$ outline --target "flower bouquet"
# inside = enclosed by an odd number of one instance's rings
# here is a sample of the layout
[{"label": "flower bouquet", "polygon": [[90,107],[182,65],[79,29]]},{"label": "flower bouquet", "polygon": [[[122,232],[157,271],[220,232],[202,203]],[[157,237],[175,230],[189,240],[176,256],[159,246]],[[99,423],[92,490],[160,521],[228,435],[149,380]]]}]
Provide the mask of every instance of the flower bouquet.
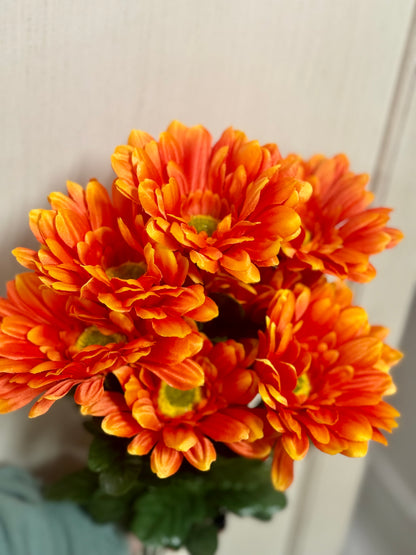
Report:
[{"label": "flower bouquet", "polygon": [[30,227],[40,245],[38,251],[18,247],[13,254],[27,270],[8,283],[7,299],[0,299],[0,411],[9,412],[33,402],[29,416],[38,417],[65,395],[72,395],[92,436],[87,468],[65,477],[49,488],[48,496],[75,500],[99,522],[114,521],[136,534],[145,545],[177,548],[184,545],[192,555],[213,554],[228,511],[267,520],[285,504],[284,492],[293,480],[293,462],[304,458],[311,444],[325,453],[364,457],[370,440],[387,443],[381,430],[392,431],[398,412],[383,399],[395,390],[389,371],[402,355],[384,343],[386,328],[369,324],[365,310],[352,304],[352,293],[345,281],[367,282],[376,275],[369,256],[397,244],[402,233],[387,226],[389,209],[368,207],[374,195],[365,189],[369,176],[352,174],[344,154],[330,159],[318,154],[307,161],[294,154],[282,158],[277,145],[249,141],[241,131],[227,129],[212,147],[210,133],[202,125],[189,128],[174,121],[157,141],[145,132],[133,130],[126,145],[117,147],[111,161],[116,175],[111,196],[94,178],[85,188],[69,181],[67,195],[57,191],[49,196],[50,208],[30,212]]}]

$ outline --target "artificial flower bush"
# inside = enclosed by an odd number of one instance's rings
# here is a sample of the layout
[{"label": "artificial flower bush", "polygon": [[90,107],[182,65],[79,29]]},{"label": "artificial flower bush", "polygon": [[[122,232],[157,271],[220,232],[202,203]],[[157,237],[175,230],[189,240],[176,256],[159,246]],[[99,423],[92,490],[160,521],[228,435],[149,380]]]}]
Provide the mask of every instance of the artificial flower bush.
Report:
[{"label": "artificial flower bush", "polygon": [[395,390],[389,371],[402,355],[384,343],[386,328],[370,325],[364,309],[354,305],[346,279],[366,283],[376,275],[370,256],[394,245],[402,238],[400,231],[388,227],[389,209],[368,207],[374,197],[366,188],[368,176],[351,173],[346,156],[315,156],[307,162],[297,155],[282,157],[277,146],[248,140],[243,132],[227,129],[212,147],[210,132],[200,125],[190,128],[174,121],[157,141],[143,131],[132,131],[127,144],[117,147],[111,161],[116,174],[111,197],[103,186],[92,179],[85,189],[69,181],[67,194],[51,193],[49,210],[32,210],[29,224],[40,245],[38,251],[18,247],[13,254],[28,271],[8,284],[7,299],[0,299],[0,411],[13,411],[34,401],[30,416],[41,416],[60,398],[72,394],[82,413],[92,417],[87,427],[94,434],[88,468],[67,478],[50,490],[50,495],[74,498],[99,520],[117,520],[135,532],[143,542],[177,547],[185,543],[192,554],[215,552],[216,534],[227,510],[266,519],[285,503],[282,493],[293,481],[293,462],[304,458],[311,443],[326,453],[360,457],[366,454],[369,440],[387,443],[382,431],[392,432],[398,412],[383,399]]}]

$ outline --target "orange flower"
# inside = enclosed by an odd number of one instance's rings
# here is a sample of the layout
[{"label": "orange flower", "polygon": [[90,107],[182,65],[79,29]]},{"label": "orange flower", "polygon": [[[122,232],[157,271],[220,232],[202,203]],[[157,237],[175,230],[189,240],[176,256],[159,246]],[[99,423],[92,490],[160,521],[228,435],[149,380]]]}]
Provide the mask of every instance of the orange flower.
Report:
[{"label": "orange flower", "polygon": [[[135,225],[129,228],[117,217],[117,213],[105,189],[96,181],[90,181],[85,191],[75,183],[68,183],[69,197],[59,193],[52,193],[49,198],[53,210],[33,210],[30,215],[30,222],[33,233],[42,245],[38,252],[22,248],[15,249],[14,253],[21,264],[37,273],[44,284],[58,291],[79,294],[82,298],[100,301],[114,311],[127,314],[134,307],[137,316],[151,321],[154,331],[163,336],[174,336],[183,337],[193,331],[182,316],[186,316],[202,322],[209,320],[218,314],[215,304],[205,295],[201,285],[184,286],[188,271],[188,261],[178,253],[174,253],[159,245],[151,246],[140,217],[136,218]],[[122,202],[115,190],[115,204]],[[125,217],[131,213],[123,205]]]},{"label": "orange flower", "polygon": [[[149,455],[152,470],[162,479],[177,473],[184,459],[198,470],[208,470],[221,443],[241,456],[264,459],[273,451],[272,480],[277,490],[287,489],[293,478],[293,461],[304,458],[311,442],[325,453],[357,457],[365,455],[370,438],[386,444],[382,431],[393,431],[398,413],[383,398],[395,391],[389,370],[400,358],[400,353],[384,344],[387,329],[369,325],[365,310],[351,305],[352,293],[342,282],[328,283],[322,273],[364,282],[376,275],[369,256],[395,245],[403,235],[388,226],[389,209],[368,207],[374,196],[365,189],[368,177],[351,173],[346,156],[316,156],[306,163],[297,154],[282,158],[276,145],[248,141],[244,133],[228,128],[212,147],[210,133],[202,125],[188,128],[175,120],[157,141],[143,131],[132,131],[127,144],[117,147],[111,161],[116,175],[112,196],[94,179],[85,188],[69,181],[67,194],[51,193],[51,210],[32,210],[29,224],[40,245],[38,251],[18,247],[14,253],[19,262],[33,273],[21,274],[8,284],[8,299],[0,299],[0,413],[15,410],[34,401],[30,416],[38,416],[72,390],[83,414],[101,417],[104,433],[129,439],[128,453],[139,456]],[[261,399],[255,409],[250,402]]]},{"label": "orange flower", "polygon": [[164,381],[156,378],[143,367],[140,372],[128,367],[119,369],[114,372],[123,388],[125,394],[107,392],[101,400],[83,408],[83,413],[104,416],[102,427],[105,432],[115,436],[132,438],[128,448],[130,454],[142,456],[151,452],[151,468],[161,479],[170,476],[179,469],[184,458],[199,470],[207,471],[216,457],[216,451],[212,440],[230,445],[243,440],[250,442],[262,437],[263,421],[260,411],[254,411],[246,407],[258,391],[256,374],[248,368],[253,363],[257,350],[257,342],[248,342],[244,345],[231,340],[213,345],[208,340],[199,355],[187,361],[202,368],[205,378],[204,385],[187,391],[171,387]]},{"label": "orange flower", "polygon": [[[173,122],[157,142],[144,132],[132,131],[128,144],[117,148],[112,159],[114,169],[119,178],[115,183],[118,190],[136,203],[138,212],[145,220],[147,233],[152,240],[187,256],[197,268],[211,274],[222,270],[246,283],[258,282],[259,278],[258,267],[277,265],[281,242],[295,238],[300,233],[300,219],[295,209],[300,199],[305,201],[311,193],[310,184],[298,179],[301,169],[297,160],[283,161],[276,145],[269,144],[262,147],[255,141],[249,142],[242,132],[228,129],[211,149],[211,135],[202,125],[188,128],[178,122]],[[202,279],[196,268],[190,267],[195,280]]]},{"label": "orange flower", "polygon": [[398,412],[381,398],[395,391],[388,369],[401,358],[400,353],[382,342],[388,330],[370,326],[363,308],[351,306],[351,292],[343,283],[331,284],[322,279],[310,288],[298,282],[292,290],[282,289],[275,294],[268,311],[266,331],[261,334],[258,360],[255,366],[260,379],[259,392],[268,409],[267,417],[278,438],[275,448],[272,476],[275,487],[286,490],[293,478],[293,460],[302,459],[308,451],[309,439],[321,450],[330,454],[340,453],[354,457],[364,456],[370,439],[387,443],[380,430],[392,431]]},{"label": "orange flower", "polygon": [[[314,192],[309,200],[297,207],[302,220],[302,233],[289,245],[284,245],[284,251],[289,257],[294,258],[292,267],[298,269],[307,267],[340,277],[362,282],[370,281],[375,275],[375,270],[369,260],[370,255],[380,252],[386,248],[393,248],[403,237],[400,231],[386,226],[391,210],[386,208],[367,208],[375,196],[365,189],[368,179],[366,174],[357,175],[349,171],[349,162],[345,155],[338,155],[331,159],[316,154],[309,162],[303,162],[303,178],[311,183]],[[295,155],[290,158],[299,159]]]},{"label": "orange flower", "polygon": [[190,388],[202,385],[204,378],[202,370],[183,361],[198,352],[202,346],[201,336],[195,329],[184,338],[161,338],[148,333],[145,327],[136,327],[133,319],[127,315],[110,314],[103,306],[92,303],[88,306],[89,320],[74,317],[74,311],[81,315],[82,303],[77,307],[76,300],[45,287],[33,273],[18,275],[14,281],[8,283],[8,299],[0,299],[1,328],[0,333],[0,412],[8,412],[22,407],[41,395],[31,410],[31,416],[36,416],[47,411],[54,401],[63,397],[76,385],[75,399],[78,404],[90,403],[102,396],[106,375],[125,364],[135,365],[141,358],[146,359],[147,368],[174,387]]}]

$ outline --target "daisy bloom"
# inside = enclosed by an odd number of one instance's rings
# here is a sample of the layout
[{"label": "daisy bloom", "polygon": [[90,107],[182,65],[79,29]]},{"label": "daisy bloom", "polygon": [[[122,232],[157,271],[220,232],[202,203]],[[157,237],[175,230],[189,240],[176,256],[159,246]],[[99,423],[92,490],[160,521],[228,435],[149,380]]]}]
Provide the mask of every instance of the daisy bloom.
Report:
[{"label": "daisy bloom", "polygon": [[200,321],[210,320],[217,315],[217,308],[210,298],[206,298],[202,285],[186,284],[189,262],[179,253],[175,253],[159,245],[151,246],[139,216],[135,218],[135,225],[129,227],[118,217],[116,206],[122,206],[126,218],[130,213],[119,194],[114,190],[115,200],[113,204],[103,186],[93,179],[84,190],[81,186],[72,182],[68,183],[68,196],[61,193],[52,193],[49,198],[52,210],[33,210],[30,214],[31,229],[41,245],[38,252],[20,247],[13,251],[20,263],[37,274],[43,283],[54,290],[77,295],[85,299],[97,300],[113,311],[127,313],[134,309],[137,317],[149,320],[155,332],[166,337],[183,337],[193,331],[183,316]]},{"label": "daisy bloom", "polygon": [[328,283],[322,279],[310,288],[298,282],[292,290],[281,289],[275,295],[268,309],[265,332],[260,333],[259,356],[255,365],[260,381],[259,392],[268,409],[267,419],[276,432],[272,478],[276,489],[285,490],[293,479],[293,460],[300,460],[307,454],[310,439],[318,449],[330,454],[340,453],[353,457],[360,457],[366,455],[369,439],[387,443],[380,430],[392,431],[396,424],[397,411],[382,399],[395,391],[389,370],[401,357],[400,353],[382,342],[388,331],[384,328],[370,326],[364,308],[351,306],[352,293],[343,283]]},{"label": "daisy bloom", "polygon": [[144,218],[147,234],[152,240],[184,255],[191,261],[190,273],[196,281],[203,279],[203,272],[213,274],[221,270],[246,283],[259,282],[259,267],[277,265],[281,242],[295,238],[300,232],[300,218],[296,211],[299,201],[306,201],[311,193],[311,184],[300,179],[302,168],[298,160],[283,160],[276,145],[270,143],[261,147],[257,141],[248,141],[244,133],[229,128],[222,135],[218,142],[212,147],[210,133],[203,126],[187,127],[175,120],[160,137],[158,142],[142,131],[132,131],[127,144],[117,148],[112,158],[113,167],[118,177],[115,184],[119,192],[137,204],[137,213]]},{"label": "daisy bloom", "polygon": [[126,364],[133,365],[145,357],[148,369],[174,387],[190,388],[202,385],[204,378],[202,370],[182,362],[202,349],[203,341],[196,329],[184,338],[155,336],[143,329],[118,324],[124,323],[117,313],[113,318],[103,306],[95,304],[95,318],[92,302],[88,308],[90,320],[74,317],[74,311],[82,312],[82,304],[75,310],[76,302],[72,298],[45,287],[34,273],[17,275],[15,280],[8,283],[8,299],[0,299],[0,412],[7,412],[18,409],[39,397],[31,411],[31,416],[37,416],[47,411],[54,402],[67,394],[76,386],[75,401],[80,404],[91,403],[103,394],[105,378],[109,373]]},{"label": "daisy bloom", "polygon": [[349,170],[349,162],[346,156],[341,154],[329,159],[317,154],[307,162],[303,162],[303,179],[309,181],[313,189],[312,196],[297,208],[302,220],[302,233],[289,245],[285,245],[284,251],[293,261],[293,268],[300,269],[308,267],[343,278],[347,278],[359,282],[366,282],[372,280],[376,272],[369,259],[371,255],[393,247],[402,239],[403,235],[399,230],[386,226],[391,209],[385,208],[367,208],[375,196],[366,187],[369,177],[365,174],[356,175]]},{"label": "daisy bloom", "polygon": [[249,369],[257,354],[257,342],[240,343],[230,340],[213,345],[206,339],[203,351],[187,362],[200,366],[203,370],[205,378],[203,386],[185,391],[171,386],[143,368],[139,370],[128,367],[120,368],[114,372],[123,388],[124,394],[108,392],[97,402],[82,409],[84,414],[92,414],[96,416],[105,416],[102,423],[103,430],[110,435],[132,438],[127,450],[130,454],[140,456],[150,454],[151,468],[162,479],[177,472],[184,458],[197,469],[207,471],[216,457],[215,442],[220,442],[231,446],[234,442],[245,441],[252,442],[262,437],[264,414],[246,407],[257,392],[257,377],[254,371]]},{"label": "daisy bloom", "polygon": [[[132,130],[127,143],[116,148],[111,161],[116,175],[111,196],[97,180],[91,179],[85,188],[68,181],[66,194],[54,192],[49,197],[50,208],[30,211],[30,227],[39,244],[37,250],[18,248],[13,251],[19,263],[29,270],[8,283],[7,298],[0,298],[0,412],[8,412],[33,403],[29,416],[43,415],[55,401],[71,393],[83,414],[99,417],[104,433],[129,440],[118,443],[132,455],[148,457],[152,471],[161,479],[174,475],[185,461],[200,471],[208,471],[220,448],[247,458],[265,459],[272,454],[272,481],[275,488],[283,491],[292,483],[294,461],[304,458],[311,442],[324,453],[360,457],[366,454],[369,440],[387,443],[383,433],[394,429],[398,412],[383,399],[396,391],[389,371],[402,355],[384,342],[388,329],[370,325],[364,309],[352,305],[352,293],[342,280],[369,281],[376,275],[370,256],[399,243],[402,233],[388,226],[389,208],[370,208],[374,195],[366,189],[369,176],[352,174],[344,154],[329,158],[317,155],[306,161],[294,154],[282,158],[277,145],[248,140],[243,132],[228,128],[213,145],[210,133],[202,126],[187,127],[176,120],[156,140],[143,131]],[[330,283],[323,274],[336,276]]]}]

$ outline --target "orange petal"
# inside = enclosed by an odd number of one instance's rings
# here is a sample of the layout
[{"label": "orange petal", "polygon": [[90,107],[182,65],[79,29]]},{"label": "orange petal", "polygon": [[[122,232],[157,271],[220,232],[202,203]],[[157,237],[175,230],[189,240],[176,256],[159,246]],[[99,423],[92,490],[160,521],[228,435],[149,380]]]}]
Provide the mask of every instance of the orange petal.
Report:
[{"label": "orange petal", "polygon": [[110,198],[106,189],[96,180],[91,180],[88,184],[86,190],[86,199],[88,207],[89,218],[92,230],[95,230],[104,226],[114,228],[115,224],[115,218]]},{"label": "orange petal", "polygon": [[112,167],[117,176],[130,185],[134,186],[135,182],[134,175],[134,170],[132,166],[131,160],[131,156],[134,149],[131,145],[123,145],[117,147],[111,157],[111,161]]},{"label": "orange petal", "polygon": [[341,452],[346,456],[353,457],[363,457],[367,454],[368,450],[368,442],[349,442],[348,444],[348,448],[347,448]]},{"label": "orange petal", "polygon": [[316,441],[321,444],[327,444],[330,440],[330,435],[328,429],[326,425],[322,424],[315,423],[305,418],[304,424],[307,429],[309,434],[313,438],[311,439]]},{"label": "orange petal", "polygon": [[144,148],[145,145],[150,142],[154,140],[152,136],[146,132],[139,130],[134,129],[131,132],[128,139],[128,144],[136,148]]},{"label": "orange petal", "polygon": [[192,310],[187,311],[186,315],[191,318],[199,322],[207,322],[217,317],[219,313],[218,307],[214,301],[208,297],[206,297],[204,303],[200,306]]},{"label": "orange petal", "polygon": [[372,432],[372,427],[366,417],[359,414],[356,411],[350,410],[345,413],[340,413],[340,418],[335,427],[336,432],[342,437],[356,442],[365,442],[371,439],[373,431]]},{"label": "orange petal", "polygon": [[139,185],[138,192],[139,196],[139,200],[142,207],[150,216],[156,217],[161,215],[160,208],[158,204],[156,195],[157,191],[160,191],[158,184],[154,181],[149,179],[144,179]]},{"label": "orange petal", "polygon": [[336,323],[335,322],[334,330],[337,334],[338,342],[341,344],[353,339],[359,335],[366,332],[368,327],[368,320],[367,315],[364,309],[360,307],[349,307],[341,312]]},{"label": "orange petal", "polygon": [[194,250],[190,251],[190,260],[200,268],[210,273],[214,273],[218,271],[218,264],[217,260],[213,260],[209,258],[203,254]]},{"label": "orange petal", "polygon": [[14,338],[3,335],[0,335],[0,355],[8,358],[18,360],[35,358],[43,358],[42,354],[37,346],[33,345],[27,341]]},{"label": "orange petal", "polygon": [[104,392],[104,376],[97,376],[97,377],[87,380],[80,384],[77,388],[75,392],[74,398],[76,403],[80,405],[89,405],[98,401]]},{"label": "orange petal", "polygon": [[203,385],[204,381],[204,374],[203,370],[199,364],[192,360],[186,360],[175,365],[169,365],[165,364],[161,365],[157,364],[150,364],[144,361],[143,366],[158,376],[162,380],[166,382],[171,386],[175,388],[185,390],[194,388]]},{"label": "orange petal", "polygon": [[166,478],[176,473],[180,468],[183,458],[183,454],[166,446],[161,442],[159,441],[153,450],[151,456],[151,470],[160,478]]},{"label": "orange petal", "polygon": [[261,192],[267,184],[270,179],[263,177],[248,185],[246,191],[244,204],[239,215],[242,220],[248,219],[250,215],[256,207],[258,203],[260,196]]},{"label": "orange petal", "polygon": [[192,329],[180,316],[176,317],[171,317],[167,316],[166,318],[158,320],[159,319],[153,319],[152,326],[155,332],[159,335],[163,337],[176,337],[183,338],[187,336],[192,330]]},{"label": "orange petal", "polygon": [[36,270],[36,266],[37,252],[31,249],[21,247],[19,248],[15,248],[12,252],[19,264],[31,270]]},{"label": "orange petal", "polygon": [[129,454],[134,455],[142,456],[148,454],[156,442],[159,435],[158,433],[151,430],[142,430],[137,434],[129,444],[127,449]]},{"label": "orange petal", "polygon": [[306,455],[309,448],[309,440],[306,434],[307,433],[303,433],[299,439],[295,434],[284,434],[281,439],[282,445],[288,454],[291,459],[295,460],[299,460],[303,459]]},{"label": "orange petal", "polygon": [[263,438],[264,439],[257,440],[253,442],[245,441],[231,443],[227,444],[230,449],[242,456],[247,458],[262,459],[266,459],[270,453],[272,447],[270,441]]},{"label": "orange petal", "polygon": [[340,357],[337,364],[348,364],[360,367],[373,365],[377,362],[381,355],[382,349],[382,342],[376,338],[372,337],[365,337],[353,340],[352,340],[340,346],[339,349]]},{"label": "orange petal", "polygon": [[104,432],[110,435],[114,435],[118,437],[131,437],[137,434],[141,429],[135,420],[130,414],[126,413],[114,413],[105,417],[102,423],[102,428]]},{"label": "orange petal", "polygon": [[226,414],[239,421],[245,424],[249,430],[249,436],[247,439],[250,441],[261,439],[263,436],[263,420],[258,416],[250,409],[242,408],[229,408],[224,410],[224,414]]},{"label": "orange petal", "polygon": [[177,141],[171,134],[167,132],[162,132],[159,137],[159,149],[160,155],[162,159],[163,164],[167,164],[172,161],[181,165],[183,157],[183,147],[182,143]]},{"label": "orange petal", "polygon": [[127,408],[123,395],[121,393],[105,391],[99,399],[88,405],[86,404],[81,407],[81,412],[83,415],[102,416],[106,416],[113,413],[117,410],[119,411],[126,410]]},{"label": "orange petal", "polygon": [[187,451],[193,447],[198,441],[198,437],[192,430],[190,427],[181,425],[177,426],[165,426],[163,430],[163,439],[166,446],[179,451]]},{"label": "orange petal", "polygon": [[135,420],[139,423],[141,427],[152,430],[156,431],[161,429],[162,425],[157,416],[155,409],[151,400],[147,397],[141,397],[134,403],[132,413]]},{"label": "orange petal", "polygon": [[203,419],[200,424],[200,429],[208,436],[216,441],[219,441],[229,443],[248,439],[250,434],[250,430],[246,424],[233,417],[223,413],[217,412]]},{"label": "orange petal", "polygon": [[[25,406],[31,402],[39,395],[39,391],[37,391],[26,386],[21,386],[17,384],[13,384],[13,395],[10,397],[4,390],[4,380],[0,380],[0,412],[1,414],[10,412],[21,408]],[[37,414],[33,414],[32,416],[37,416]],[[9,376],[5,376],[7,380]]]},{"label": "orange petal", "polygon": [[191,128],[187,128],[178,122],[174,122],[168,127],[167,132],[173,136],[178,143],[182,143],[183,147],[184,170],[190,187],[190,191],[194,191],[202,187],[205,182],[209,157],[211,148],[211,134],[201,125],[197,125]]},{"label": "orange petal", "polygon": [[34,418],[42,415],[46,413],[56,400],[45,399],[47,398],[41,398],[33,405],[29,413],[29,418]]},{"label": "orange petal", "polygon": [[272,483],[275,489],[279,491],[285,491],[291,484],[293,480],[293,461],[279,441],[275,446],[271,472]]},{"label": "orange petal", "polygon": [[212,462],[216,460],[216,452],[214,446],[210,440],[202,436],[197,443],[190,449],[184,453],[184,455],[188,462],[198,469],[198,470],[205,471],[209,470]]},{"label": "orange petal", "polygon": [[384,435],[378,430],[377,429],[373,429],[373,433],[372,440],[376,441],[384,445],[388,445],[388,442]]},{"label": "orange petal", "polygon": [[56,230],[60,237],[69,247],[73,247],[84,238],[85,234],[90,230],[89,223],[86,217],[83,217],[77,213],[66,210],[62,210],[56,215],[55,222]]}]

